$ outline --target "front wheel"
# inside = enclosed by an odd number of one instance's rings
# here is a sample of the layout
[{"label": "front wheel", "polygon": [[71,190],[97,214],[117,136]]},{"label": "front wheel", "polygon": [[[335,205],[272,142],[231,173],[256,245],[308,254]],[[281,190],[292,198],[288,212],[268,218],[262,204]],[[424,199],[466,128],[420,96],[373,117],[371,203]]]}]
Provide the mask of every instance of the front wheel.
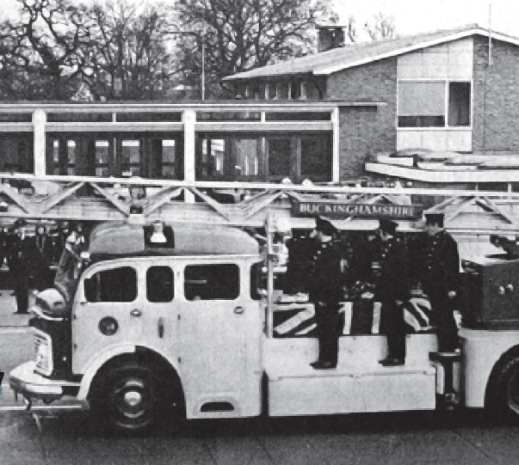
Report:
[{"label": "front wheel", "polygon": [[137,362],[127,362],[121,366],[109,371],[104,378],[101,385],[96,389],[91,402],[94,414],[98,416],[113,429],[128,433],[139,433],[150,430],[159,420],[164,399],[161,399],[157,381],[150,369]]}]

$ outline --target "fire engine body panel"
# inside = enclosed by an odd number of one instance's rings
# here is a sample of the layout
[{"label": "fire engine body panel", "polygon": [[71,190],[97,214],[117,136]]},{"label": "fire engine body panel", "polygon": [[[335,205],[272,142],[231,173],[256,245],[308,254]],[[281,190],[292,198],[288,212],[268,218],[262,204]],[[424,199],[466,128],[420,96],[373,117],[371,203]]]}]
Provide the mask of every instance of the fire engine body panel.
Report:
[{"label": "fire engine body panel", "polygon": [[[438,407],[438,395],[445,395],[446,367],[430,354],[437,352],[436,334],[430,333],[407,335],[407,364],[399,367],[383,367],[378,362],[386,353],[386,338],[382,335],[342,335],[339,345],[339,364],[336,370],[316,371],[310,365],[318,355],[317,339],[310,337],[276,337],[272,325],[272,312],[287,310],[273,304],[272,285],[267,285],[267,298],[261,296],[259,274],[265,263],[255,239],[243,231],[231,228],[175,226],[158,231],[159,242],[151,245],[151,236],[157,232],[146,226],[122,223],[98,226],[90,236],[89,250],[92,261],[77,280],[69,321],[59,330],[65,333],[67,324],[71,333],[69,375],[58,378],[54,354],[56,340],[45,332],[45,324],[36,324],[37,361],[25,363],[11,372],[11,386],[26,397],[54,400],[68,393],[88,405],[97,385],[123,362],[140,370],[165,370],[177,376],[185,403],[186,418],[225,418],[259,416],[262,412],[272,416],[283,416],[417,410],[432,410]],[[493,294],[467,313],[468,326],[460,331],[463,347],[462,367],[454,369],[452,384],[456,392],[462,385],[461,400],[468,407],[484,407],[488,388],[499,359],[519,346],[519,326],[501,326],[502,315],[492,316],[494,327],[486,325],[491,306],[500,302]],[[486,267],[490,264],[497,270],[505,267],[507,279],[515,276],[514,260],[495,259],[472,267],[472,284],[487,289],[506,289],[503,298],[510,299],[510,282],[496,283]],[[140,386],[132,389],[132,380],[126,387],[124,400],[131,407],[142,401]],[[159,362],[160,366],[142,367],[142,355]],[[507,301],[507,312],[513,316],[516,306]],[[313,303],[302,305],[313,313]],[[56,296],[44,291],[39,298]],[[36,308],[42,318],[49,316]],[[269,269],[267,281],[273,277]]]},{"label": "fire engine body panel", "polygon": [[317,342],[314,338],[286,339],[264,339],[263,354],[264,368],[268,378],[269,416],[316,415],[342,413],[380,412],[413,410],[433,410],[436,405],[436,381],[435,370],[429,359],[429,352],[436,352],[436,336],[432,334],[418,334],[407,337],[408,358],[405,366],[389,369],[381,366],[378,361],[386,355],[386,337],[377,335],[365,336],[342,336],[339,345],[339,363],[336,370],[316,371],[309,364],[317,359],[318,351]]}]

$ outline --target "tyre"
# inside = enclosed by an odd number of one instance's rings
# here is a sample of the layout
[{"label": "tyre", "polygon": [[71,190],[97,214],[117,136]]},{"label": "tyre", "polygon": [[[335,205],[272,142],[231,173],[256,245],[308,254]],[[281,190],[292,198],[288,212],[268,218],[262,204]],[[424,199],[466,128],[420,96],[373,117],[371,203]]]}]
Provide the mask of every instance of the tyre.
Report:
[{"label": "tyre", "polygon": [[488,412],[494,420],[501,421],[519,423],[519,355],[509,358],[497,366],[489,384],[489,391],[486,405]]},{"label": "tyre", "polygon": [[137,434],[149,431],[158,423],[167,404],[167,400],[162,395],[164,390],[160,386],[157,378],[149,367],[138,361],[131,360],[123,362],[118,366],[105,370],[98,378],[98,382],[91,396],[91,403],[93,414],[97,416],[103,424],[113,430],[124,433]]}]

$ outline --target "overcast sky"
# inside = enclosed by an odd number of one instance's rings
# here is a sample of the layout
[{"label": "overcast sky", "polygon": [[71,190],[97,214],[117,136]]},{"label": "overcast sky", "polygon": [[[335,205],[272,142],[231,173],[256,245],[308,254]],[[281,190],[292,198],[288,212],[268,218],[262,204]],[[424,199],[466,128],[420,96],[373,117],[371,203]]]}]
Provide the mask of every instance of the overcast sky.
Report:
[{"label": "overcast sky", "polygon": [[393,16],[396,23],[397,33],[404,34],[411,34],[440,29],[448,29],[471,23],[476,23],[487,28],[489,21],[489,3],[491,3],[491,20],[492,28],[519,37],[519,2],[515,0],[335,0],[336,8],[343,21],[350,15],[357,17],[357,22],[361,25],[374,14],[380,11]]},{"label": "overcast sky", "polygon": [[[489,17],[489,3],[492,3],[491,21],[493,29],[519,37],[519,1],[515,0],[334,0],[337,10],[341,17],[341,22],[346,21],[349,15],[356,16],[358,25],[361,26],[377,12],[381,12],[394,16],[398,34],[411,34],[440,29],[447,29],[470,23],[477,23],[487,28]],[[13,13],[16,9],[17,0],[0,0],[3,12]]]}]

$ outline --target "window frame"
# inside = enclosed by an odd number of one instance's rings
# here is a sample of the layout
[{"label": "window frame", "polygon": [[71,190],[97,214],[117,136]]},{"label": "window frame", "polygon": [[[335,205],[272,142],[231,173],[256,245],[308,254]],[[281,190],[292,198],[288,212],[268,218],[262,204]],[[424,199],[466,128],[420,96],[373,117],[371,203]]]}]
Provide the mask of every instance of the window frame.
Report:
[{"label": "window frame", "polygon": [[[473,127],[474,89],[474,79],[462,79],[440,78],[399,78],[397,81],[396,108],[395,121],[395,127],[400,131],[471,131]],[[443,115],[438,115],[444,118],[444,126],[429,126],[417,127],[399,126],[399,118],[402,116],[417,116],[415,115],[410,115],[400,114],[399,103],[400,83],[404,82],[408,83],[411,82],[444,82],[444,111]],[[470,98],[469,103],[470,107],[469,112],[470,124],[465,126],[450,126],[448,121],[449,115],[449,91],[450,83],[466,83],[470,85]]]}]

